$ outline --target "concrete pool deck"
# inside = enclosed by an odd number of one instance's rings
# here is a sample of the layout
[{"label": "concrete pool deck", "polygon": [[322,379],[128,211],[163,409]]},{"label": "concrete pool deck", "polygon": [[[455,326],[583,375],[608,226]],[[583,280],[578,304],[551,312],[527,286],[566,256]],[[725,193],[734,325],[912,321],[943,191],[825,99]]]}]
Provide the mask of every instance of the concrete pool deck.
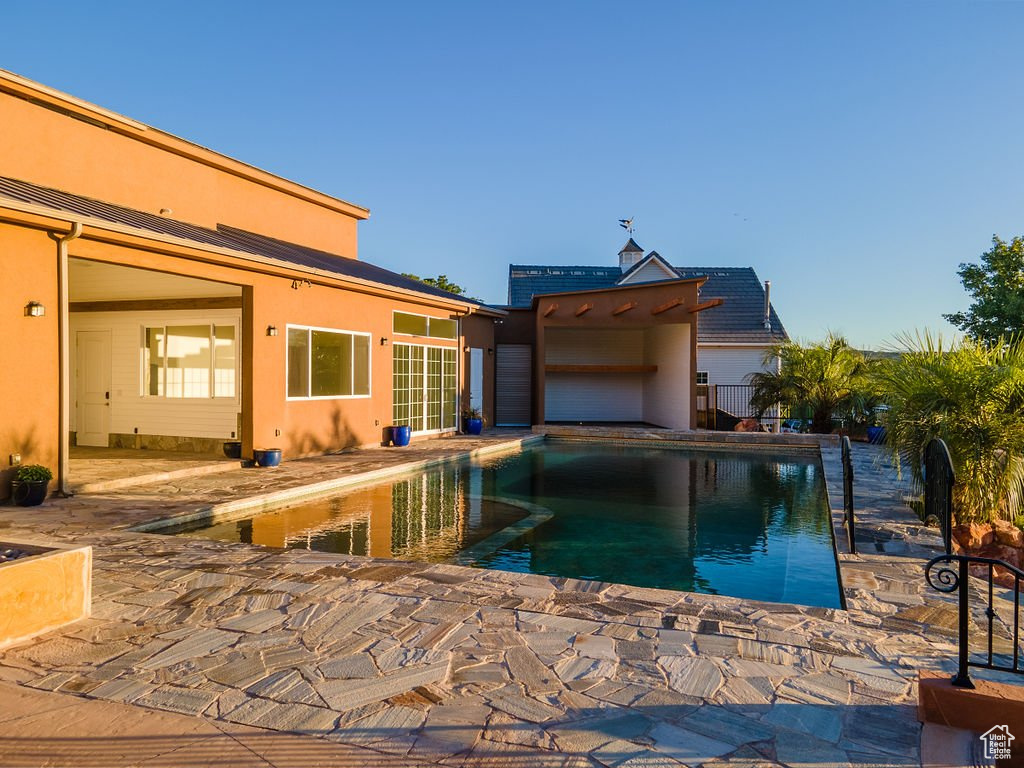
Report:
[{"label": "concrete pool deck", "polygon": [[[872,446],[855,445],[860,555],[850,556],[839,538],[840,566],[849,610],[831,610],[567,579],[176,538],[125,530],[155,518],[200,513],[222,503],[381,469],[495,447],[518,433],[414,443],[411,450],[377,449],[287,463],[278,470],[240,470],[49,502],[35,509],[0,508],[0,535],[89,544],[94,548],[94,617],[0,654],[0,696],[19,705],[0,714],[0,756],[25,755],[21,764],[264,765],[628,766],[921,765],[921,728],[916,719],[916,675],[920,669],[950,668],[956,610],[948,598],[926,588],[922,561],[939,550],[938,536],[902,504],[903,488]],[[827,445],[821,451],[833,507],[841,497],[838,449]],[[83,751],[67,764],[54,759],[65,748]],[[99,736],[115,753],[80,740]],[[208,745],[231,744],[222,761]],[[126,750],[135,738],[148,749]]]}]

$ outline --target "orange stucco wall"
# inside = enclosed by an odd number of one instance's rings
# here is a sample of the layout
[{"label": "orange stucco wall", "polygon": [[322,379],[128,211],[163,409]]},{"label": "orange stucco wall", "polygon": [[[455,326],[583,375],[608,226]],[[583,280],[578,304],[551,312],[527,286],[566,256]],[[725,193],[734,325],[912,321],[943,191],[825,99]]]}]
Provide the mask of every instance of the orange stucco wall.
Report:
[{"label": "orange stucco wall", "polygon": [[[288,458],[381,441],[382,429],[392,421],[392,312],[397,310],[448,318],[465,312],[465,306],[377,287],[362,287],[327,276],[315,277],[284,265],[262,264],[203,248],[164,242],[143,232],[128,234],[87,222],[83,235],[69,244],[69,256],[232,284],[242,289],[241,398],[243,451],[280,446]],[[171,218],[210,227],[227,224],[356,259],[356,225],[366,211],[168,135],[106,114],[101,110],[0,75],[0,174],[155,213],[167,207]],[[52,217],[12,210],[0,197],[0,315],[4,340],[0,349],[0,499],[8,495],[8,454],[18,452],[24,463],[41,463],[56,469],[59,454],[60,352],[57,246],[47,231],[67,232],[70,226],[55,212]],[[371,334],[371,397],[289,401],[286,396],[287,327],[290,323]],[[492,319],[464,317],[464,341],[406,339],[441,346],[494,348]],[[484,383],[486,416],[493,419],[493,355],[486,355]],[[44,318],[25,318],[24,306],[34,299],[48,308]],[[469,397],[464,358],[458,391]],[[25,95],[64,109],[64,113],[21,98]],[[279,329],[277,337],[266,334],[270,325]]]},{"label": "orange stucco wall", "polygon": [[[147,141],[167,136],[159,132],[125,129],[127,134],[71,118],[0,90],[0,174],[157,214],[162,209],[171,209],[171,218],[211,228],[220,223],[303,244],[351,258],[357,257],[357,218],[345,214],[172,151],[178,145],[187,146],[187,142],[166,140],[167,146],[155,146]],[[215,161],[215,152],[196,152]]]},{"label": "orange stucco wall", "polygon": [[[495,379],[495,357],[494,353],[495,335],[495,323],[492,318],[472,315],[463,320],[464,347],[483,349],[483,404],[482,413],[486,425],[494,425],[494,411],[495,393],[493,384]],[[468,404],[470,396],[468,377],[464,375],[460,395],[462,404]],[[470,352],[464,349],[462,353],[462,364],[461,369],[464,373],[469,370]]]},{"label": "orange stucco wall", "polygon": [[[57,245],[42,231],[0,225],[0,386],[0,498],[7,497],[11,473],[9,459],[11,453],[20,453],[23,464],[40,463],[52,468],[56,466],[58,450],[57,438],[59,415]],[[45,317],[25,317],[25,306],[30,301],[40,301],[46,309]]]},{"label": "orange stucco wall", "polygon": [[[382,429],[392,421],[392,316],[394,310],[441,317],[454,317],[456,311],[410,297],[378,295],[320,281],[292,289],[292,274],[285,269],[260,272],[230,260],[159,253],[97,240],[91,231],[69,245],[69,256],[189,276],[243,286],[242,397],[244,449],[280,447],[288,458],[380,442]],[[43,231],[0,222],[0,303],[6,342],[0,346],[0,369],[5,372],[0,385],[0,458],[19,451],[24,462],[56,466],[59,442],[57,246]],[[286,396],[287,327],[289,323],[371,334],[371,397],[316,400],[288,400]],[[466,345],[493,348],[493,322],[488,318],[465,319]],[[44,318],[25,318],[24,305],[31,300],[41,301],[48,309]],[[461,342],[400,336],[398,340],[459,348]],[[485,356],[485,393],[493,393],[493,356]],[[468,398],[468,381],[463,367],[459,390]],[[493,413],[493,394],[484,394],[488,419]],[[270,325],[277,327],[278,336],[266,335]],[[7,483],[1,483],[0,494],[6,496]]]}]

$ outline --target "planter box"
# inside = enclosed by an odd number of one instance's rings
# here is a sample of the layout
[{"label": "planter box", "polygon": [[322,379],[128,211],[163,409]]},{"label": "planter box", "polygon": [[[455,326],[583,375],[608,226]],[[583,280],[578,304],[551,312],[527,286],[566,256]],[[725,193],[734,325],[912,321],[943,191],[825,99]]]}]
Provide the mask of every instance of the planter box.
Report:
[{"label": "planter box", "polygon": [[12,549],[30,553],[15,560],[0,563],[0,649],[29,639],[87,617],[91,614],[91,586],[92,556],[91,547],[65,547],[22,541],[0,540],[0,551]]}]

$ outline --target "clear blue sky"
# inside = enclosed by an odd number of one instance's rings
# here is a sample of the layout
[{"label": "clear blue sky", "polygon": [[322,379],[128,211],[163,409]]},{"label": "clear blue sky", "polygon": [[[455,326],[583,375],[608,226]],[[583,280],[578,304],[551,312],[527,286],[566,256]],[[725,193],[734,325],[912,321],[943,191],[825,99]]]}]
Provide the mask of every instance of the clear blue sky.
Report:
[{"label": "clear blue sky", "polygon": [[18,3],[4,7],[0,66],[372,210],[360,231],[360,257],[397,271],[448,275],[484,301],[505,300],[508,263],[613,264],[626,236],[616,219],[635,215],[638,242],[680,265],[750,265],[773,284],[773,299],[792,336],[810,340],[835,329],[863,347],[884,345],[898,331],[929,328],[950,332],[940,315],[968,305],[955,269],[988,249],[991,237],[1024,234],[1024,2],[819,2],[803,2],[233,3]]}]

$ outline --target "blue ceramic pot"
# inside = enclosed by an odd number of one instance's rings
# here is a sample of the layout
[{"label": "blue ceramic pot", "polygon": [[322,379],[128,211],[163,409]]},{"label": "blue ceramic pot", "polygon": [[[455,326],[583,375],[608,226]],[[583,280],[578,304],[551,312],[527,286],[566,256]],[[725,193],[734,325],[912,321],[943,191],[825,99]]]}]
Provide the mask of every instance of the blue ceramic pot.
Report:
[{"label": "blue ceramic pot", "polygon": [[240,459],[241,457],[242,446],[241,441],[228,441],[223,443],[223,452],[226,457],[232,459]]},{"label": "blue ceramic pot", "polygon": [[281,449],[268,449],[254,450],[254,460],[257,465],[261,467],[276,467],[281,463],[282,455]]},{"label": "blue ceramic pot", "polygon": [[886,436],[886,431],[885,427],[879,426],[869,426],[867,429],[867,435],[868,439],[871,444],[881,444],[885,442]]},{"label": "blue ceramic pot", "polygon": [[395,446],[400,447],[408,446],[411,439],[411,427],[407,425],[396,425],[392,427],[392,441]]},{"label": "blue ceramic pot", "polygon": [[483,420],[480,418],[466,418],[464,421],[464,433],[471,435],[480,435],[483,427]]}]

